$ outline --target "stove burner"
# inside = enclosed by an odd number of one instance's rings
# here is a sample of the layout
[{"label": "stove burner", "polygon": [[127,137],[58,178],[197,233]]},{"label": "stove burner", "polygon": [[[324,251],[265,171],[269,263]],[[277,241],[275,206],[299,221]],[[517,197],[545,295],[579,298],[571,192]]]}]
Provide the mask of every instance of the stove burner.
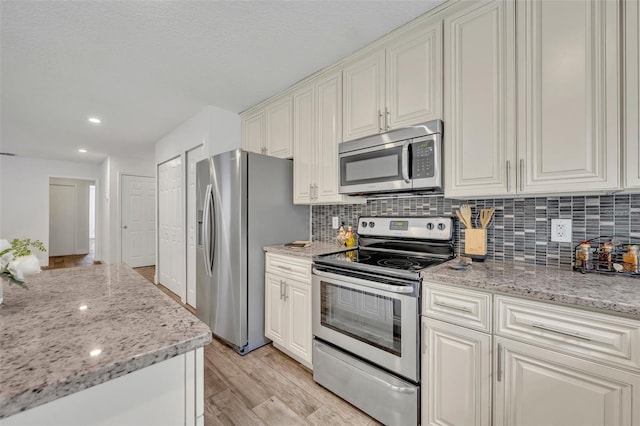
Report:
[{"label": "stove burner", "polygon": [[358,261],[361,261],[359,262],[365,261],[371,258],[371,256],[364,254],[363,254],[359,252],[357,256]]},{"label": "stove burner", "polygon": [[399,268],[406,268],[419,265],[419,263],[412,261],[408,259],[398,258],[390,258],[386,259],[381,259],[376,263],[380,266]]}]

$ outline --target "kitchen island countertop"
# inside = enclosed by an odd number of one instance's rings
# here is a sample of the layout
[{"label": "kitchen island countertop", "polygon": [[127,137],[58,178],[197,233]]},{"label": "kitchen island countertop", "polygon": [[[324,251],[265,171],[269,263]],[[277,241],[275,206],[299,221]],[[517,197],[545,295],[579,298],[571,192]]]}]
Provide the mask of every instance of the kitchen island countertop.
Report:
[{"label": "kitchen island countertop", "polygon": [[204,346],[211,341],[211,333],[208,327],[128,266],[121,264],[112,264],[43,271],[38,275],[27,277],[28,291],[3,282],[4,301],[0,308],[0,418],[4,418],[113,379]]},{"label": "kitchen island countertop", "polygon": [[421,274],[424,280],[434,282],[486,290],[496,293],[530,298],[550,302],[554,302],[576,307],[588,308],[610,313],[640,318],[640,277],[632,277],[621,275],[590,273],[582,273],[560,268],[526,264],[517,262],[474,262],[471,268],[464,270],[454,270],[449,266],[459,261],[455,259],[440,265],[423,270]]},{"label": "kitchen island countertop", "polygon": [[329,243],[317,241],[314,241],[310,247],[301,248],[287,247],[284,244],[268,246],[264,246],[264,251],[270,253],[306,258],[310,260],[315,256],[319,255],[347,250],[347,248],[337,245],[337,243]]}]

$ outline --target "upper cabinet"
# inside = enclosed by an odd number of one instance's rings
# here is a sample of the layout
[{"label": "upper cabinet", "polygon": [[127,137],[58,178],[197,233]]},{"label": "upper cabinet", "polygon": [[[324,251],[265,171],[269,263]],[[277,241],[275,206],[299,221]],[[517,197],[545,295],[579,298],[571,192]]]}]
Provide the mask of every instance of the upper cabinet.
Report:
[{"label": "upper cabinet", "polygon": [[327,204],[344,203],[356,203],[364,200],[339,194],[338,146],[341,141],[342,93],[342,73],[338,70],[323,74],[297,90],[294,94],[294,133],[294,191],[293,200],[295,204],[323,203]]},{"label": "upper cabinet", "polygon": [[[621,100],[619,76],[620,52],[620,3],[616,1],[573,0],[563,1],[519,0],[516,17],[513,0],[487,2],[456,6],[462,9],[445,19],[445,91],[446,161],[445,196],[464,197],[542,194],[616,190],[620,188],[620,127],[619,104]],[[513,40],[518,43],[514,51]]]},{"label": "upper cabinet", "polygon": [[384,132],[394,128],[410,125],[442,117],[442,22],[439,20],[435,23],[425,25],[394,37],[381,48],[355,60],[343,68],[343,140],[349,140]]},{"label": "upper cabinet", "polygon": [[626,0],[624,4],[625,10],[623,15],[625,20],[625,65],[624,72],[625,116],[623,132],[625,150],[626,170],[625,188],[640,190],[640,29],[640,7],[637,0]]},{"label": "upper cabinet", "polygon": [[293,98],[290,93],[272,100],[258,108],[243,114],[242,119],[242,147],[247,151],[259,153],[281,158],[291,158],[293,154]]},{"label": "upper cabinet", "polygon": [[445,111],[444,115],[445,131],[445,194],[449,197],[476,195],[495,195],[514,194],[516,186],[514,177],[516,156],[515,135],[515,42],[515,5],[513,0],[495,0],[463,4],[444,20],[445,78]]},{"label": "upper cabinet", "polygon": [[583,0],[550,1],[526,0],[518,3],[517,26],[518,54],[518,124],[519,190],[524,193],[568,192],[619,189],[620,105],[620,2]]}]

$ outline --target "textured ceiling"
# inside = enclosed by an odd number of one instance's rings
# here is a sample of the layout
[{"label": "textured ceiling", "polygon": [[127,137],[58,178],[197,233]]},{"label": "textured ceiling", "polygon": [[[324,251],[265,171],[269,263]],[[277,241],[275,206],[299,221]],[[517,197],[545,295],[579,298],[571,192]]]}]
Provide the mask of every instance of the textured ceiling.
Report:
[{"label": "textured ceiling", "polygon": [[[206,105],[214,105],[238,113],[316,71],[334,63],[385,34],[440,4],[444,0],[396,1],[24,1],[1,0],[0,85],[1,95],[0,150],[24,156],[99,162],[107,155],[141,157],[153,152],[153,143]],[[100,117],[104,123],[96,127],[85,121],[90,114]],[[76,153],[80,147],[90,150],[86,155]]]}]

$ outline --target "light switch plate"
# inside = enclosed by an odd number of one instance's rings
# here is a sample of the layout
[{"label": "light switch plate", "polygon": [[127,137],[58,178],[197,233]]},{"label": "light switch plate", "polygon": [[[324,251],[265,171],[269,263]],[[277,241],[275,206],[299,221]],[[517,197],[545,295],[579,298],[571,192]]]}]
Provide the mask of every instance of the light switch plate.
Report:
[{"label": "light switch plate", "polygon": [[572,219],[551,219],[551,241],[556,242],[572,242]]}]

